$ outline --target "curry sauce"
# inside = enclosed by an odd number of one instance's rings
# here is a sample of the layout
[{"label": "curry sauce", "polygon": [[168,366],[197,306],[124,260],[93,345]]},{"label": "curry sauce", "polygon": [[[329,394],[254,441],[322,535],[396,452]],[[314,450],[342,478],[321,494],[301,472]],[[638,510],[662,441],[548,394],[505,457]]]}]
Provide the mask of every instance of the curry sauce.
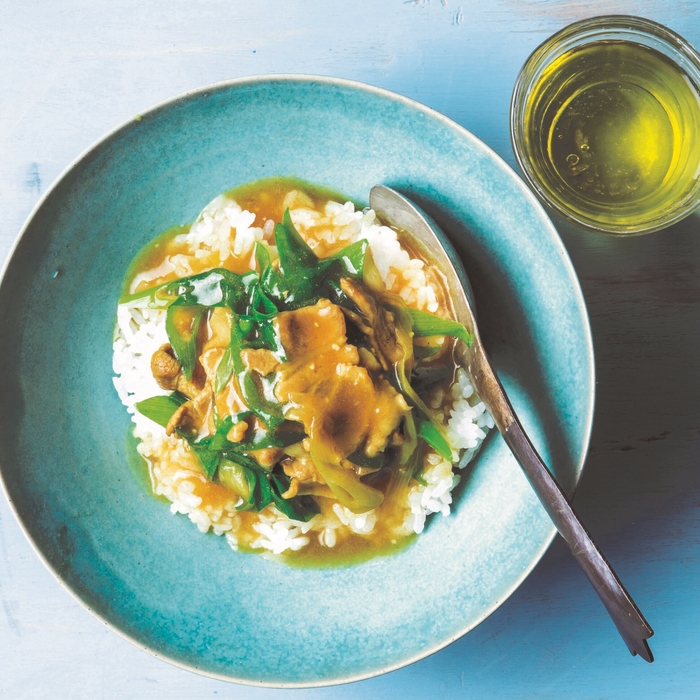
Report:
[{"label": "curry sauce", "polygon": [[[453,484],[451,467],[459,453],[446,439],[456,373],[452,338],[442,335],[414,338],[410,316],[422,289],[438,317],[451,318],[453,313],[443,277],[402,234],[393,234],[410,263],[380,279],[367,241],[350,239],[354,210],[332,220],[351,221],[337,236],[331,226],[328,203],[345,201],[329,191],[282,177],[236,188],[214,201],[193,226],[172,229],[157,238],[136,256],[125,279],[123,305],[149,303],[152,315],[164,319],[170,342],[157,348],[150,359],[150,370],[162,392],[135,408],[163,426],[165,434],[140,447],[156,494],[165,495],[179,512],[187,512],[202,530],[212,527],[237,549],[257,551],[289,533],[298,544],[283,551],[285,560],[296,565],[338,565],[394,552],[414,540],[414,514],[428,483],[424,476],[440,470],[449,492]],[[227,208],[247,224],[231,230],[232,241],[207,237],[205,246],[193,233],[220,227]],[[236,236],[247,236],[254,243],[238,251]],[[299,286],[289,286],[295,274]]]}]

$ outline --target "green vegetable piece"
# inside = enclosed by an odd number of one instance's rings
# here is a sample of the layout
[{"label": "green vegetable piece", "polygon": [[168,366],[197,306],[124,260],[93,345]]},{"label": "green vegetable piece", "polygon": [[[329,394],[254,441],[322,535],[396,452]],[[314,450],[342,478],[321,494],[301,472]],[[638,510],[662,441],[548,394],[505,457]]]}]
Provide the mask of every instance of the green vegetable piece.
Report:
[{"label": "green vegetable piece", "polygon": [[330,451],[324,441],[312,440],[310,454],[315,466],[340,503],[355,513],[361,513],[372,509],[381,504],[384,499],[382,492],[362,482],[358,476],[351,470],[346,469],[336,464],[335,456]]},{"label": "green vegetable piece", "polygon": [[241,465],[227,459],[222,459],[219,466],[218,478],[221,483],[232,490],[244,501],[243,506],[238,509],[245,509],[246,506],[252,506],[252,496],[255,484],[253,475],[252,480],[253,482],[251,487],[251,478],[250,471]]},{"label": "green vegetable piece", "polygon": [[427,346],[414,344],[414,355],[417,360],[421,360],[430,358],[437,354],[445,348],[442,346]]},{"label": "green vegetable piece", "polygon": [[[408,413],[405,418],[404,433],[405,441],[399,454],[398,465],[393,472],[387,491],[387,498],[393,498],[396,493],[408,485],[413,478],[424,485],[428,485],[421,477],[423,462],[423,443],[419,438],[418,430],[412,413]],[[433,427],[432,423],[420,420],[418,421]]]},{"label": "green vegetable piece", "polygon": [[312,271],[319,259],[297,231],[293,223],[288,207],[284,212],[282,226],[284,233],[277,242],[277,230],[275,234],[280,262],[280,270],[283,276],[295,269],[299,271]]},{"label": "green vegetable piece", "polygon": [[216,428],[215,434],[209,438],[208,447],[211,450],[219,452],[231,443],[228,441],[227,436],[236,421],[233,416],[228,415],[221,420]]},{"label": "green vegetable piece", "polygon": [[188,399],[178,392],[173,393],[175,394],[160,396],[155,396],[136,403],[135,408],[143,415],[163,427],[166,428],[174,412]]},{"label": "green vegetable piece", "polygon": [[[184,306],[179,299],[168,308],[166,319],[166,331],[175,356],[180,363],[185,376],[189,381],[193,375],[197,360],[197,341],[203,310],[200,306],[191,307]],[[191,313],[194,308],[196,314],[189,334],[182,333],[176,321],[178,314]]]},{"label": "green vegetable piece", "polygon": [[234,365],[231,345],[228,345],[225,350],[217,368],[215,379],[214,390],[216,394],[220,393],[226,386],[232,377],[234,370]]},{"label": "green vegetable piece", "polygon": [[177,431],[180,436],[187,441],[198,460],[204,474],[208,480],[212,481],[217,471],[222,455],[222,451],[229,443],[226,436],[233,423],[233,419],[228,415],[218,426],[215,434],[204,438],[198,441],[193,437],[180,430]]},{"label": "green vegetable piece", "polygon": [[389,306],[394,314],[396,339],[401,351],[401,357],[394,363],[395,383],[398,390],[402,392],[407,400],[421,411],[425,417],[431,419],[431,412],[412,387],[408,378],[413,365],[413,348],[411,322],[407,307],[399,304]]},{"label": "green vegetable piece", "polygon": [[259,477],[259,473],[255,470],[249,469],[240,465],[237,465],[238,470],[240,470],[241,478],[245,480],[246,485],[243,490],[247,492],[247,497],[242,497],[243,503],[236,506],[236,510],[241,511],[255,510],[255,491]]},{"label": "green vegetable piece", "polygon": [[284,421],[281,405],[276,400],[274,396],[273,377],[263,378],[253,372],[249,371],[242,359],[241,352],[245,348],[244,329],[234,318],[231,329],[230,360],[236,375],[241,394],[248,407],[266,424],[269,429],[273,430]]},{"label": "green vegetable piece", "polygon": [[400,490],[407,486],[413,478],[419,479],[420,473],[422,469],[423,448],[423,442],[418,441],[415,435],[415,426],[413,427],[414,435],[413,437],[415,446],[412,452],[402,456],[397,467],[392,474],[391,480],[387,489],[387,498],[391,499]]},{"label": "green vegetable piece", "polygon": [[472,336],[462,324],[449,319],[444,319],[427,312],[420,311],[406,307],[406,310],[411,319],[413,332],[415,336],[420,337],[443,335],[451,336],[463,341],[467,346],[471,346],[473,342]]},{"label": "green vegetable piece", "polygon": [[440,454],[441,457],[451,462],[452,460],[452,449],[445,438],[443,433],[433,422],[425,420],[418,420],[418,436],[423,439]]},{"label": "green vegetable piece", "polygon": [[306,436],[305,432],[298,427],[284,427],[284,424],[273,431],[256,431],[250,439],[236,443],[229,443],[229,449],[246,452],[256,450],[272,447],[285,447],[302,441]]},{"label": "green vegetable piece", "polygon": [[289,499],[282,498],[282,494],[289,489],[290,479],[285,475],[270,474],[270,478],[271,492],[273,501],[277,509],[292,520],[307,522],[321,511],[313,498],[299,496]]},{"label": "green vegetable piece", "polygon": [[286,475],[270,474],[254,462],[238,454],[234,459],[223,459],[219,467],[219,481],[233,491],[242,498],[243,503],[237,506],[237,510],[255,510],[259,512],[272,502],[284,514],[294,520],[306,522],[319,512],[318,506],[312,498],[302,497],[297,497],[290,499],[284,499],[281,495],[288,490],[290,481]]},{"label": "green vegetable piece", "polygon": [[177,296],[168,292],[168,286],[172,283],[166,282],[159,285],[131,294],[123,295],[118,302],[119,305],[131,305],[143,299],[149,299],[149,307],[161,307],[169,305]]},{"label": "green vegetable piece", "polygon": [[270,316],[276,315],[277,309],[273,302],[271,301],[263,291],[259,283],[254,287],[251,307],[252,313],[256,320]]},{"label": "green vegetable piece", "polygon": [[212,450],[205,446],[196,443],[190,442],[190,445],[202,468],[202,470],[208,481],[212,481],[219,465],[220,459],[220,455],[218,451]]},{"label": "green vegetable piece", "polygon": [[260,480],[267,481],[266,473],[256,462],[242,454],[225,450],[221,454],[218,476],[220,482],[230,488],[243,499],[243,503],[237,506],[237,510],[260,510],[271,501],[261,505],[261,489]]},{"label": "green vegetable piece", "polygon": [[306,243],[295,228],[288,210],[286,210],[281,224],[277,224],[275,231],[275,240],[279,256],[279,271],[274,270],[261,246],[256,249],[257,260],[261,270],[261,285],[264,291],[279,309],[294,309],[314,304],[321,298],[335,298],[340,277],[362,277],[368,242],[363,240],[352,244],[331,257],[320,259]]},{"label": "green vegetable piece", "polygon": [[333,256],[326,259],[333,262],[334,268],[334,272],[337,271],[338,278],[342,276],[347,276],[355,278],[362,278],[368,245],[368,241],[363,239],[352,244],[346,247]]},{"label": "green vegetable piece", "polygon": [[428,483],[425,478],[422,470],[418,470],[414,473],[413,477],[417,482],[423,486],[427,487]]},{"label": "green vegetable piece", "polygon": [[366,469],[377,470],[381,469],[384,465],[386,460],[386,456],[384,452],[377,453],[377,454],[370,457],[365,454],[364,450],[360,448],[349,455],[346,459],[350,462]]},{"label": "green vegetable piece", "polygon": [[254,501],[256,510],[261,511],[271,503],[272,503],[272,489],[269,482],[267,473],[259,471],[257,473],[257,481],[255,489]]},{"label": "green vegetable piece", "polygon": [[394,314],[395,324],[396,340],[401,350],[401,356],[393,365],[395,376],[394,382],[398,390],[402,392],[407,401],[418,409],[425,419],[432,423],[434,430],[431,434],[437,433],[442,436],[442,443],[447,444],[444,434],[444,428],[417,393],[407,377],[413,367],[413,343],[412,339],[414,334],[413,325],[412,310],[405,306],[400,298],[394,298],[386,303]]},{"label": "green vegetable piece", "polygon": [[412,455],[417,451],[418,441],[417,431],[415,422],[412,411],[405,416],[404,423],[404,441],[399,454],[399,464],[404,465],[408,463]]},{"label": "green vegetable piece", "polygon": [[166,286],[167,294],[177,297],[178,303],[187,306],[201,306],[207,308],[211,308],[219,306],[227,306],[237,313],[245,313],[251,302],[254,287],[258,282],[258,276],[256,272],[250,272],[244,275],[238,275],[224,268],[216,268],[199,274],[171,282]]},{"label": "green vegetable piece", "polygon": [[283,305],[287,293],[283,285],[281,277],[278,271],[272,266],[269,253],[266,247],[257,241],[255,247],[256,260],[260,274],[260,282],[261,286],[270,297],[277,300]]},{"label": "green vegetable piece", "polygon": [[235,509],[240,510],[246,510],[255,509],[255,504],[254,500],[255,494],[255,488],[260,477],[259,471],[243,467],[243,473],[247,481],[248,487],[248,499],[242,504]]},{"label": "green vegetable piece", "polygon": [[272,391],[272,379],[268,377],[264,378],[246,369],[239,376],[239,383],[244,400],[250,409],[265,423],[269,430],[274,430],[285,421],[281,404],[273,398],[267,396],[275,397]]}]

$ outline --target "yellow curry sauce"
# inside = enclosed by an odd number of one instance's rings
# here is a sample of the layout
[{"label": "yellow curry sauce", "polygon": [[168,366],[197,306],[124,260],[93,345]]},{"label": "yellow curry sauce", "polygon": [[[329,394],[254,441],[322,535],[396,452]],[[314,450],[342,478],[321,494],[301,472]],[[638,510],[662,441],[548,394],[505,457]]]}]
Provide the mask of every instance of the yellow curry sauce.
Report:
[{"label": "yellow curry sauce", "polygon": [[[279,313],[277,326],[287,357],[283,364],[264,356],[265,351],[250,352],[245,363],[263,363],[262,375],[274,371],[279,375],[275,390],[278,401],[291,407],[285,418],[302,423],[308,436],[304,444],[316,461],[323,461],[321,445],[337,451],[340,461],[363,445],[370,456],[391,446],[395,428],[410,408],[385,377],[386,372],[349,341],[345,316],[339,307],[322,298],[316,305]],[[284,560],[299,565],[337,565],[391,553],[411,542],[414,535],[401,530],[409,509],[404,498],[391,497],[376,506],[376,525],[370,534],[343,533],[332,547],[323,546],[314,535],[302,550],[283,553]],[[232,253],[222,262],[216,252],[198,257],[188,254],[188,245],[181,240],[190,227],[179,227],[163,233],[141,251],[128,270],[124,288],[126,294],[139,292],[182,277],[177,270],[165,271],[164,262],[186,255],[190,275],[222,267],[241,275],[251,271],[251,253],[238,257]],[[333,193],[296,180],[278,178],[250,184],[225,193],[243,209],[256,214],[256,227],[269,220],[280,222],[293,194],[293,205],[321,211],[328,200],[346,201]],[[222,307],[210,312],[198,331],[202,349],[192,381],[201,384],[215,373],[230,335],[231,318]],[[202,507],[233,512],[237,496],[228,486],[202,478],[196,480],[192,494],[202,499]],[[434,366],[444,366],[447,371],[443,389],[450,387],[455,371],[451,339],[420,339],[419,344],[444,347],[428,361]],[[453,317],[450,300],[440,273],[428,264],[424,269],[437,294],[440,316]],[[219,414],[234,413],[246,407],[231,384],[216,396],[213,405]],[[329,511],[335,501],[321,478],[318,483],[302,484],[302,489],[315,496],[322,515]],[[329,241],[321,232],[314,242],[314,251],[321,259],[336,253],[347,245],[347,241]],[[238,511],[238,533],[251,537],[259,514],[253,511]],[[368,478],[378,492],[387,488],[388,478],[380,472]],[[413,258],[426,258],[402,237],[400,242]],[[389,291],[399,294],[403,282],[398,276]],[[191,328],[194,318],[183,315],[178,322]],[[153,460],[146,460],[154,484]],[[161,471],[168,455],[158,460]],[[307,241],[314,231],[304,233]],[[426,449],[419,440],[419,449]]]}]

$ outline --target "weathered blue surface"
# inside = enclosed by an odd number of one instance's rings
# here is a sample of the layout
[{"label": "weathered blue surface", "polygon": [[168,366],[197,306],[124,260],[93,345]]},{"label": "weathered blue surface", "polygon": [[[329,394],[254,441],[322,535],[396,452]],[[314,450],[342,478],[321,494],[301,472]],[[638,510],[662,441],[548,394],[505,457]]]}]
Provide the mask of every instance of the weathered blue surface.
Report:
[{"label": "weathered blue surface", "polygon": [[[536,201],[509,167],[465,130],[411,101],[356,84],[314,79],[273,79],[239,82],[206,89],[149,112],[123,127],[79,161],[47,196],[25,230],[0,288],[0,325],[6,329],[0,352],[6,359],[6,385],[0,409],[0,461],[8,494],[27,532],[54,571],[95,614],[145,648],[186,667],[219,677],[271,685],[320,685],[373,676],[423,657],[461,636],[497,608],[532,569],[551,539],[553,528],[502,440],[491,439],[477,460],[453,516],[431,524],[424,537],[402,554],[343,569],[290,569],[257,557],[231,552],[223,539],[203,538],[184,517],[172,518],[166,504],[146,498],[129,473],[125,437],[129,422],[111,383],[112,334],[117,300],[129,260],[155,233],[196,217],[203,204],[231,186],[274,174],[312,178],[361,202],[375,183],[386,183],[408,192],[442,221],[469,266],[485,341],[495,346],[493,360],[513,385],[513,398],[541,451],[569,487],[574,484],[587,450],[593,407],[593,358],[588,322],[578,284],[555,230]],[[52,435],[50,452],[36,435]]]},{"label": "weathered blue surface", "polygon": [[[556,222],[580,278],[593,329],[598,386],[591,449],[574,504],[656,631],[651,643],[657,659],[651,667],[629,656],[607,616],[564,546],[557,540],[518,591],[484,623],[449,648],[407,668],[370,681],[329,689],[286,691],[232,686],[190,674],[143,653],[105,628],[66,594],[37,559],[4,501],[0,498],[0,696],[14,698],[190,698],[194,697],[279,698],[439,697],[448,698],[692,698],[700,692],[696,621],[700,618],[698,504],[700,500],[700,352],[700,218],[696,215],[669,231],[627,241],[599,238]],[[700,3],[696,0],[594,0],[585,4],[571,0],[421,1],[386,0],[381,3],[318,0],[186,3],[125,0],[119,4],[71,2],[5,3],[0,31],[0,254],[3,258],[36,200],[78,154],[111,129],[163,99],[212,82],[254,74],[295,72],[339,76],[378,85],[415,98],[467,127],[509,161],[508,102],[517,71],[535,45],[572,20],[606,12],[633,12],[664,23],[700,47]]]}]

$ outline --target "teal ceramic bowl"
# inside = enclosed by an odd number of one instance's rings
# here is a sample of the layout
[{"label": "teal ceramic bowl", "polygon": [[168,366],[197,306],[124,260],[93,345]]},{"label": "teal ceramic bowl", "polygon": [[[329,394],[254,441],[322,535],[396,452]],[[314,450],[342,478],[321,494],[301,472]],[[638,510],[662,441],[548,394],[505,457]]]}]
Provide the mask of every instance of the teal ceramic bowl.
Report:
[{"label": "teal ceramic bowl", "polygon": [[395,669],[433,653],[468,632],[495,610],[529,574],[553,538],[554,529],[499,435],[492,435],[464,480],[451,516],[435,518],[415,544],[397,555],[337,569],[293,569],[254,555],[233,552],[222,538],[201,535],[185,516],[172,516],[167,504],[146,496],[128,465],[127,435],[131,423],[112,386],[112,338],[118,293],[129,262],[144,244],[167,227],[188,222],[217,194],[236,185],[274,175],[294,176],[325,185],[364,203],[373,184],[382,183],[406,193],[424,208],[453,240],[471,280],[485,342],[523,423],[567,491],[574,489],[586,454],[592,418],[594,381],[591,335],[579,285],[562,243],[538,202],[511,169],[471,133],[426,107],[386,91],[341,80],[295,76],[250,78],[212,86],[174,99],[134,119],[99,142],[66,171],[35,209],[17,242],[0,285],[0,355],[3,359],[0,397],[0,462],[5,491],[30,541],[52,572],[91,612],[139,647],[182,667],[221,679],[271,686],[315,686],[357,680]]}]

